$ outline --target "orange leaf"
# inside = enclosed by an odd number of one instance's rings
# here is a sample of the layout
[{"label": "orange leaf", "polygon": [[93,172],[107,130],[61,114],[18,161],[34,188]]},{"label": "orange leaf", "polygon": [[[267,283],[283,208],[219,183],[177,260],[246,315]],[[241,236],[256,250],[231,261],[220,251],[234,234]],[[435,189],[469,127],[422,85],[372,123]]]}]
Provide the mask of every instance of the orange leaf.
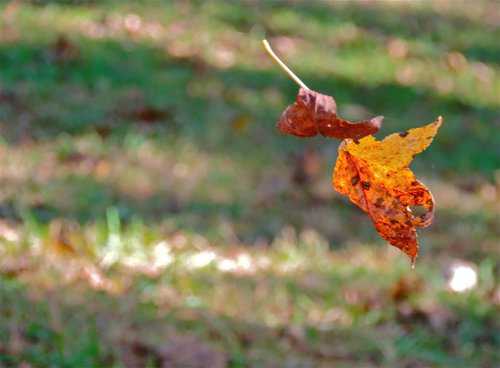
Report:
[{"label": "orange leaf", "polygon": [[368,136],[356,142],[350,139],[345,140],[339,148],[339,153],[333,176],[333,185],[335,190],[347,197],[370,216],[379,234],[391,244],[406,253],[413,263],[418,254],[418,245],[416,231],[416,227],[426,227],[432,222],[434,209],[434,200],[429,190],[415,178],[414,174],[408,167],[414,156],[428,148],[442,123],[440,116],[436,121],[425,126],[412,129],[406,132],[391,134],[381,141],[377,141],[373,136]]}]

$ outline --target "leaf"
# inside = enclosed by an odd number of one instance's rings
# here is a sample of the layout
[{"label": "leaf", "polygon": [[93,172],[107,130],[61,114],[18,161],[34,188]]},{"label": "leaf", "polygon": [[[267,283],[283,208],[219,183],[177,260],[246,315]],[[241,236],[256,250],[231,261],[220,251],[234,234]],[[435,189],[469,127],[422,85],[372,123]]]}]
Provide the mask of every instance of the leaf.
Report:
[{"label": "leaf", "polygon": [[136,119],[145,124],[153,124],[170,117],[170,112],[166,110],[162,110],[151,106],[141,106],[132,112],[131,115],[132,118]]},{"label": "leaf", "polygon": [[80,52],[79,48],[64,35],[60,35],[57,39],[53,44],[50,51],[52,60],[58,63],[62,64],[74,61],[79,58]]},{"label": "leaf", "polygon": [[232,128],[235,133],[242,133],[246,132],[252,120],[251,116],[246,114],[239,114],[232,119],[230,123]]},{"label": "leaf", "polygon": [[357,139],[376,133],[380,128],[384,117],[378,116],[369,120],[361,121],[356,123],[340,118],[337,114],[337,109],[335,101],[331,96],[324,95],[309,89],[304,88],[300,88],[296,101],[293,105],[288,106],[278,121],[277,127],[281,132],[301,137],[310,137],[319,134],[328,137],[340,139],[350,138]]},{"label": "leaf", "polygon": [[291,178],[294,184],[300,187],[306,187],[314,181],[319,175],[322,168],[322,161],[320,153],[315,148],[309,147],[303,151],[293,156],[293,169]]},{"label": "leaf", "polygon": [[391,287],[389,291],[389,295],[394,303],[398,304],[402,303],[406,301],[412,296],[420,293],[424,288],[424,281],[419,277],[414,274],[410,275],[404,275],[399,278]]},{"label": "leaf", "polygon": [[[381,141],[377,141],[373,136],[365,137],[357,142],[350,139],[345,140],[339,148],[339,154],[334,171],[333,180],[334,189],[340,193],[349,197],[352,202],[369,214],[379,234],[391,244],[404,252],[409,256],[413,263],[418,254],[416,227],[427,227],[433,220],[434,200],[429,190],[415,178],[414,174],[408,167],[414,156],[428,148],[442,123],[441,116],[435,122],[422,127],[411,129],[406,132],[391,134]],[[415,212],[421,210],[421,214]]]}]

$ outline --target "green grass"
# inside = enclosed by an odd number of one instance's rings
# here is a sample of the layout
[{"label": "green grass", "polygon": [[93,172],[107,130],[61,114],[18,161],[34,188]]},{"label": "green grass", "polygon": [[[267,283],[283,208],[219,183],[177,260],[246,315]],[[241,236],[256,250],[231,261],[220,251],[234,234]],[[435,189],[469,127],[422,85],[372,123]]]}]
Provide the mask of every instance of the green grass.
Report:
[{"label": "green grass", "polygon": [[[498,273],[500,226],[500,91],[499,6],[495,1],[432,3],[285,2],[162,1],[26,1],[17,3],[0,2],[0,259],[0,366],[64,367],[155,366],[171,358],[164,348],[180,343],[225,358],[229,367],[320,366],[374,366],[491,367],[499,360]],[[309,87],[334,96],[343,115],[354,120],[383,114],[386,118],[379,137],[433,121],[440,114],[445,122],[431,147],[416,158],[412,169],[431,189],[438,205],[433,226],[420,232],[421,255],[413,272],[404,256],[380,240],[367,216],[333,191],[329,182],[339,142],[317,138],[305,140],[281,135],[273,127],[282,110],[293,101],[297,88],[269,59],[259,43],[264,36]],[[479,285],[468,293],[454,293],[447,289],[445,271],[456,258],[473,263],[478,270]],[[302,154],[314,148],[319,167],[304,185],[292,180]],[[60,35],[70,42],[68,49],[55,46]],[[393,295],[398,288],[406,290],[401,300]]]}]

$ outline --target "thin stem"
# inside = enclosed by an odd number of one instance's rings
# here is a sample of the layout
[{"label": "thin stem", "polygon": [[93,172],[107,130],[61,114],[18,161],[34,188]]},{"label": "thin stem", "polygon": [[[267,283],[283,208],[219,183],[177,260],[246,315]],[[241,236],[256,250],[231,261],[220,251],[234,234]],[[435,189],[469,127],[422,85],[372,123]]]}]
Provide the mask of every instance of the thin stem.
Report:
[{"label": "thin stem", "polygon": [[310,90],[309,89],[301,80],[296,74],[292,72],[284,62],[275,54],[270,45],[268,41],[264,39],[262,42],[264,46],[265,49],[268,53],[274,60],[290,77],[293,80],[301,87],[305,89]]}]

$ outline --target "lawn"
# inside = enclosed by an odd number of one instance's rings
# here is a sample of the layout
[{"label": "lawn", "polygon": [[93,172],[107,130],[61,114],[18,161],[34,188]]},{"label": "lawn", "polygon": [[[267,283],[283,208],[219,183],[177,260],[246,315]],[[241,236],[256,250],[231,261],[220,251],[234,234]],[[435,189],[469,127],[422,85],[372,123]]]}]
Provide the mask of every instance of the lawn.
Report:
[{"label": "lawn", "polygon": [[[441,367],[495,367],[500,359],[500,323],[500,4],[496,1],[401,2],[397,1],[83,1],[0,1],[0,367]],[[384,124],[377,137],[429,123],[441,114],[445,122],[430,148],[416,157],[411,169],[432,191],[437,204],[434,224],[418,233],[422,251],[413,270],[406,256],[380,238],[366,215],[330,186],[339,141],[323,138],[302,139],[280,134],[274,127],[283,109],[294,100],[298,87],[276,66],[262,48],[261,39],[265,38],[309,87],[335,97],[340,113],[353,121],[384,114]],[[478,279],[466,291],[452,283],[458,269],[470,271]]]}]

